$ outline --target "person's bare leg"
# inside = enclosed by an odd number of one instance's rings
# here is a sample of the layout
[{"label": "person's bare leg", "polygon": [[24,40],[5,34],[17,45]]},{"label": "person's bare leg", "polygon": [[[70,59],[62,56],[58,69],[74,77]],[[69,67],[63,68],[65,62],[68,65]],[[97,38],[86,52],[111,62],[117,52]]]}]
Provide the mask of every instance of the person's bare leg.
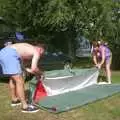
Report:
[{"label": "person's bare leg", "polygon": [[16,85],[15,81],[11,78],[9,80],[9,85],[11,97],[12,101],[17,101],[18,99],[18,97],[16,91]]},{"label": "person's bare leg", "polygon": [[111,84],[111,72],[110,67],[110,63],[106,64],[106,72],[108,83]]},{"label": "person's bare leg", "polygon": [[13,75],[12,78],[16,83],[16,87],[17,93],[19,97],[22,104],[22,106],[24,109],[28,107],[25,97],[24,83],[24,79],[23,79],[22,75]]}]

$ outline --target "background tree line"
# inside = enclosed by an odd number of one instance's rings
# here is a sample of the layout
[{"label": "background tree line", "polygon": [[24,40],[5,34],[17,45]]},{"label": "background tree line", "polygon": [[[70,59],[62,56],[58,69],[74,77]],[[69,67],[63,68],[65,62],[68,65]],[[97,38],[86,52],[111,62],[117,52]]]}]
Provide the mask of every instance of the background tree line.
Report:
[{"label": "background tree line", "polygon": [[74,56],[75,54],[75,49],[76,43],[75,39],[78,34],[82,36],[84,36],[91,41],[97,39],[101,38],[106,41],[107,41],[113,53],[113,68],[118,69],[120,69],[120,14],[120,2],[116,0],[61,0],[0,0],[1,3],[0,8],[0,13],[3,18],[10,24],[8,25],[14,26],[15,30],[18,31],[23,31],[29,36],[34,39],[36,38],[39,40],[43,40],[47,43],[49,43],[54,44],[54,45],[70,55]]}]

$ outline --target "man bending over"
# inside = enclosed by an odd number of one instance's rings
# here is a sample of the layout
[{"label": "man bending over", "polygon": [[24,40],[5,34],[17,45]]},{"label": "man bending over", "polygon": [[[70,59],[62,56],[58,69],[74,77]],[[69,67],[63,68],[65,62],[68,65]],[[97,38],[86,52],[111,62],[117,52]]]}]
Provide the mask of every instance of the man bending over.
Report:
[{"label": "man bending over", "polygon": [[21,63],[21,61],[27,60],[31,60],[31,66],[30,68],[26,68],[26,71],[36,75],[40,75],[41,73],[40,69],[38,67],[38,62],[40,58],[43,54],[44,52],[44,46],[42,45],[36,46],[26,43],[15,43],[17,44],[12,44],[5,47],[0,50],[0,64],[2,68],[2,74],[8,76],[9,78],[9,84],[11,93],[11,97],[12,101],[11,105],[14,106],[19,104],[22,103],[22,112],[27,112],[31,113],[32,112],[36,112],[39,110],[34,107],[31,107],[27,104],[25,96],[24,81],[22,74],[23,73]]}]

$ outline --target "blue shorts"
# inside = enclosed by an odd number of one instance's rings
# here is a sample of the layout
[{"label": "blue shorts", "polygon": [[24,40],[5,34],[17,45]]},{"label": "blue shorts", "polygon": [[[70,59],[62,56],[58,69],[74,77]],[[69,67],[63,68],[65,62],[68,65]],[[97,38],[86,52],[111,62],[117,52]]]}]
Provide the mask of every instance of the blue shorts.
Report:
[{"label": "blue shorts", "polygon": [[11,75],[22,74],[21,60],[19,55],[15,49],[8,47],[6,47],[0,50],[0,66],[2,69],[2,74],[5,75]]}]

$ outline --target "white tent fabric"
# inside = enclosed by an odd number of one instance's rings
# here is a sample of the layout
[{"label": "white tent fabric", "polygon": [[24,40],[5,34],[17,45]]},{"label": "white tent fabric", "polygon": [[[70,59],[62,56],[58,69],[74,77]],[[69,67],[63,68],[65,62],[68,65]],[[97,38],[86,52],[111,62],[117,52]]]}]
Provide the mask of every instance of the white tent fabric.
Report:
[{"label": "white tent fabric", "polygon": [[97,80],[99,73],[98,69],[94,68],[89,68],[91,69],[74,69],[71,71],[69,71],[69,74],[66,74],[64,70],[58,71],[51,71],[55,74],[52,74],[49,72],[45,74],[45,79],[46,80],[42,81],[44,87],[46,91],[48,96],[51,96],[65,93],[66,92],[74,91],[80,89],[84,88],[97,83]]}]

